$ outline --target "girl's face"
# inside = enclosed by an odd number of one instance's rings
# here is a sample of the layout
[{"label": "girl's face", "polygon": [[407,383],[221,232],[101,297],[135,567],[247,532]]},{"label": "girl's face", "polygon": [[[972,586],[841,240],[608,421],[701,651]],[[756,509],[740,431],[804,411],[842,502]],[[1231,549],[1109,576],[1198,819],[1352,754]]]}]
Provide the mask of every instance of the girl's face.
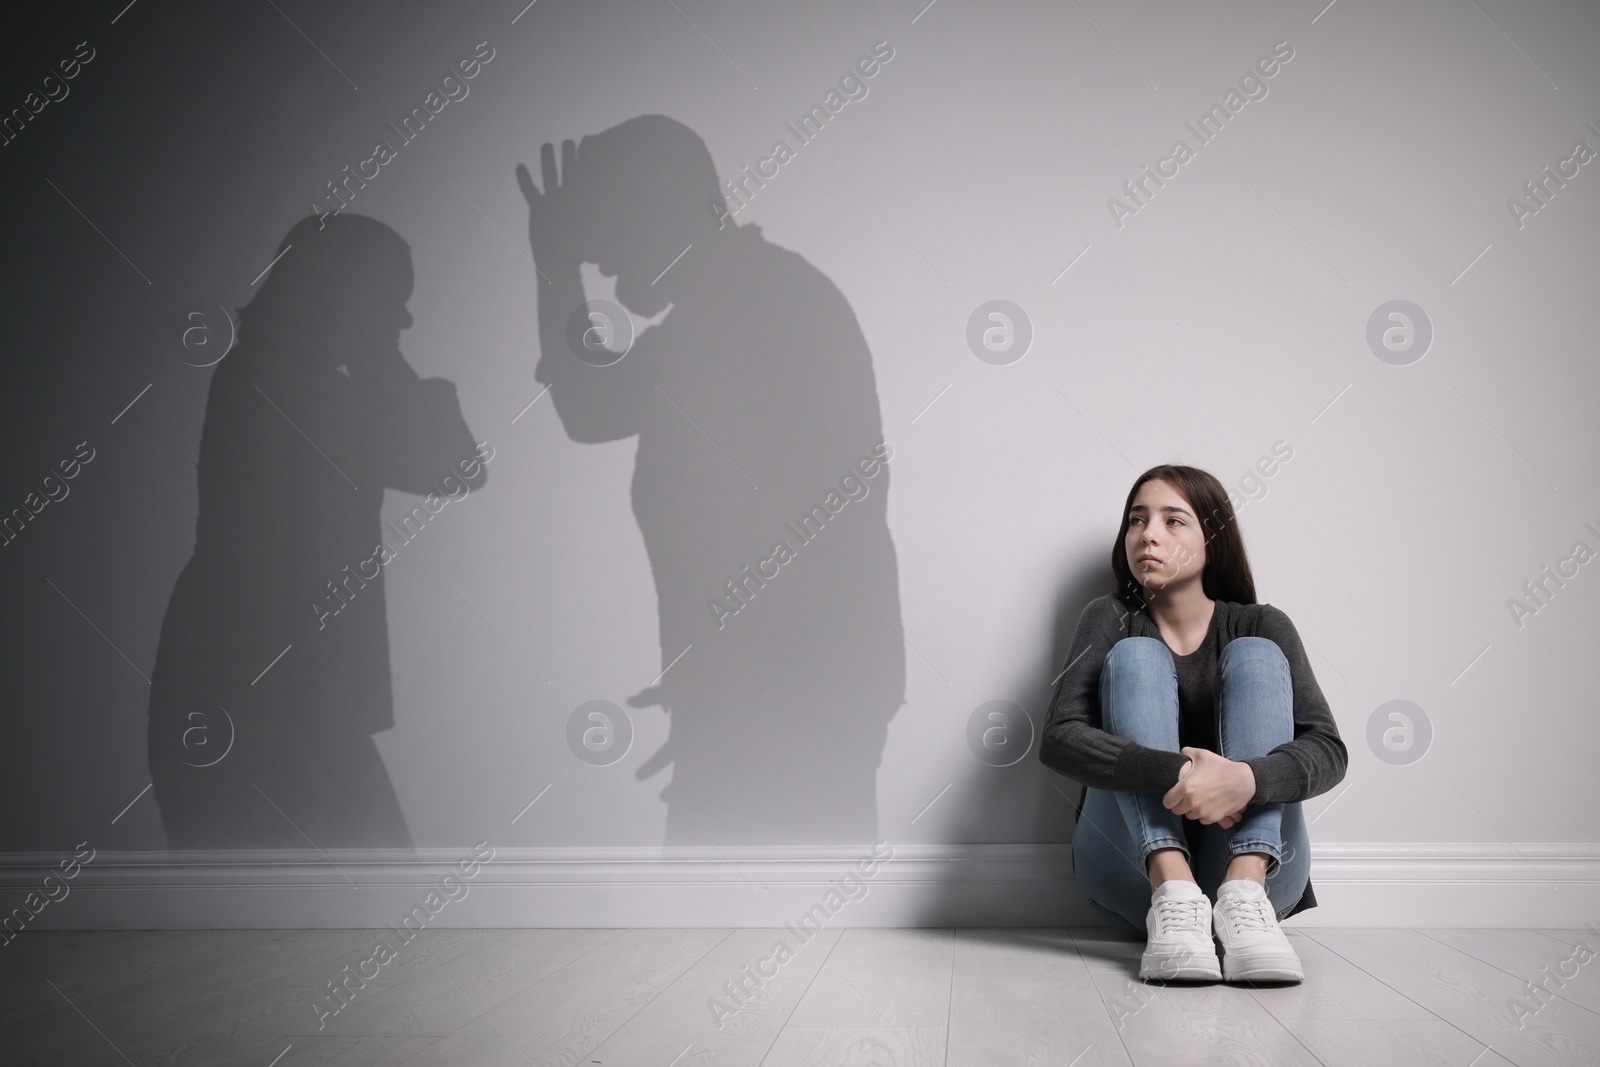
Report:
[{"label": "girl's face", "polygon": [[1187,500],[1168,481],[1153,479],[1141,485],[1130,508],[1129,524],[1125,540],[1126,559],[1133,575],[1148,591],[1167,589],[1191,581],[1199,581],[1205,566],[1206,554],[1204,533]]},{"label": "girl's face", "polygon": [[328,293],[318,312],[316,326],[318,340],[330,360],[336,364],[345,362],[352,353],[388,353],[399,349],[400,333],[414,323],[406,305],[413,291],[413,278],[408,267],[402,276],[378,282],[360,279],[344,292]]}]

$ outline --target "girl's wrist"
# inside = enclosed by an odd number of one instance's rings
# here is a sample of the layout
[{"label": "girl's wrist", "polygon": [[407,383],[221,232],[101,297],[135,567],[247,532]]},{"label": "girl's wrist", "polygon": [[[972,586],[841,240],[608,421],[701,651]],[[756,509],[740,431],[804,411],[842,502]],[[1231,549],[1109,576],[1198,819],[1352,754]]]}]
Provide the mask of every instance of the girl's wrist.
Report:
[{"label": "girl's wrist", "polygon": [[1256,784],[1253,769],[1249,764],[1243,761],[1236,761],[1240,770],[1241,789],[1248,788],[1248,797],[1253,798],[1256,791]]}]

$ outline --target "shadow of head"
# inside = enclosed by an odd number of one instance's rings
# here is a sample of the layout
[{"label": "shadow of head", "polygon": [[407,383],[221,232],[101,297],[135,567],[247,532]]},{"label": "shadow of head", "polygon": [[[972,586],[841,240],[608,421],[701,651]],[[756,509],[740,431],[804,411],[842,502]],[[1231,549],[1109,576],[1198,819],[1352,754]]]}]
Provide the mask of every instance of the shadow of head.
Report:
[{"label": "shadow of head", "polygon": [[604,275],[617,277],[617,299],[632,312],[650,319],[694,289],[706,267],[715,265],[711,238],[721,229],[731,230],[734,224],[715,206],[721,203],[718,176],[706,143],[692,129],[664,115],[642,115],[582,139],[578,146],[576,182],[585,230],[580,249],[583,260],[595,263]]},{"label": "shadow of head", "polygon": [[409,246],[393,229],[367,216],[345,213],[321,218],[307,216],[292,227],[276,250],[279,256],[252,301],[240,311],[242,338],[288,342],[275,351],[275,358],[336,365],[346,362],[354,352],[397,349],[400,331],[413,324],[406,306],[413,290],[414,278]]}]

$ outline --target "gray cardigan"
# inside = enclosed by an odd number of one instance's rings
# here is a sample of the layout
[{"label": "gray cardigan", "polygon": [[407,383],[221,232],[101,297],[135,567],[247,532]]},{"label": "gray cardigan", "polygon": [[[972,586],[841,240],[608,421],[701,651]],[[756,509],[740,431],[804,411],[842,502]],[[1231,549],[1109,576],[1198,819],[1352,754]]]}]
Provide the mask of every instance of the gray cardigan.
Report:
[{"label": "gray cardigan", "polygon": [[[1108,594],[1091,601],[1081,613],[1043,730],[1040,759],[1044,765],[1087,786],[1112,791],[1164,793],[1174,785],[1187,758],[1179,752],[1150,748],[1100,728],[1099,677],[1104,660],[1114,642],[1135,635],[1164,640],[1144,608]],[[1343,780],[1349,758],[1329,706],[1315,678],[1294,625],[1282,610],[1269,604],[1246,604],[1216,600],[1207,642],[1214,636],[1217,656],[1234,636],[1262,636],[1280,646],[1290,667],[1293,697],[1294,738],[1263,756],[1244,759],[1255,775],[1256,791],[1251,803],[1298,802],[1324,793]],[[1317,905],[1308,882],[1305,894],[1290,914]]]}]

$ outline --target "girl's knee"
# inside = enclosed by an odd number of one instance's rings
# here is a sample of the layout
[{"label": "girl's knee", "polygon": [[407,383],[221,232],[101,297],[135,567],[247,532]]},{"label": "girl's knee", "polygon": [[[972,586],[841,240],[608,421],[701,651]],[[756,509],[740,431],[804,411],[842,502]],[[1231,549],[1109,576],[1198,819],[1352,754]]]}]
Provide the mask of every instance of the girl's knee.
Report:
[{"label": "girl's knee", "polygon": [[1149,637],[1135,636],[1123,638],[1114,643],[1107,654],[1102,667],[1099,683],[1102,700],[1106,697],[1114,677],[1126,679],[1131,676],[1141,675],[1156,683],[1169,683],[1175,693],[1177,684],[1175,663],[1167,646],[1162,641]]},{"label": "girl's knee", "polygon": [[1108,661],[1114,658],[1119,662],[1128,660],[1137,661],[1146,659],[1163,657],[1170,661],[1171,652],[1163,642],[1154,638],[1142,636],[1123,637],[1114,643],[1107,655]]},{"label": "girl's knee", "polygon": [[1280,646],[1269,638],[1247,635],[1231,639],[1222,650],[1219,656],[1219,665],[1235,661],[1276,665],[1281,664],[1284,670],[1288,670],[1288,662]]}]

